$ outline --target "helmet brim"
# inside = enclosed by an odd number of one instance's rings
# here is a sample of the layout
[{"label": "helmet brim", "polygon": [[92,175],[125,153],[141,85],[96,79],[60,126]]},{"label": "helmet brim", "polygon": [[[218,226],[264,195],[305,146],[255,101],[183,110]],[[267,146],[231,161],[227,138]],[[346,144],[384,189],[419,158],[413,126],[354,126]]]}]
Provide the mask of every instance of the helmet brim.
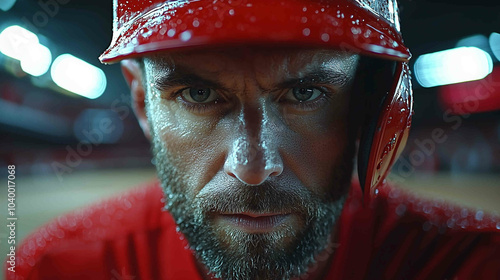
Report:
[{"label": "helmet brim", "polygon": [[125,17],[115,16],[114,32],[112,41],[109,47],[100,57],[102,63],[113,63],[128,58],[147,55],[152,52],[206,46],[216,46],[255,45],[273,46],[278,45],[303,47],[334,48],[406,62],[411,56],[409,51],[403,44],[401,36],[390,23],[371,11],[362,7],[351,1],[343,0],[333,2],[329,1],[305,1],[297,0],[281,1],[259,0],[247,1],[239,0],[225,1],[178,1],[161,3],[136,16],[130,15]]}]

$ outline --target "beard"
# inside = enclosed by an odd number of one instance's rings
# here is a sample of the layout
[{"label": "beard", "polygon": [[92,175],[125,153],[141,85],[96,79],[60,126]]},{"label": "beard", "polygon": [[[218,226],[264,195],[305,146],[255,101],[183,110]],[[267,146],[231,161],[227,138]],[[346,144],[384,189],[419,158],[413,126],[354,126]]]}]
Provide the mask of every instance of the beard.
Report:
[{"label": "beard", "polygon": [[[301,185],[292,186],[282,184],[270,177],[263,185],[249,187],[235,179],[225,186],[207,184],[199,193],[193,196],[187,193],[186,177],[177,168],[176,160],[181,159],[172,157],[158,138],[153,136],[153,153],[158,174],[165,196],[165,207],[172,215],[179,229],[183,233],[196,257],[213,276],[224,280],[241,279],[289,279],[306,275],[322,252],[332,253],[331,235],[343,207],[352,175],[354,149],[345,149],[346,153],[339,157],[337,166],[333,171],[328,193],[316,194]],[[242,212],[265,213],[294,213],[298,218],[299,229],[282,224],[277,229],[267,233],[249,233],[235,229],[229,230],[216,225],[214,217],[217,213],[244,213]]]}]

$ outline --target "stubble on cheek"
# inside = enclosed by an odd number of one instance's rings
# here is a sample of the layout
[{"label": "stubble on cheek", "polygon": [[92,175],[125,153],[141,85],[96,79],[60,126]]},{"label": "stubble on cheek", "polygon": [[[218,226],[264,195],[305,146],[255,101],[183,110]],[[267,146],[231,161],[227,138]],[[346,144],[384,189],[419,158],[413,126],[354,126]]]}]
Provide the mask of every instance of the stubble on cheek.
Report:
[{"label": "stubble on cheek", "polygon": [[164,100],[160,98],[153,98],[149,100],[148,113],[148,118],[150,125],[153,139],[156,143],[157,148],[161,154],[168,157],[169,165],[174,166],[178,174],[182,175],[184,181],[189,188],[196,192],[215,175],[218,169],[217,166],[223,165],[223,154],[220,148],[221,138],[218,133],[214,133],[215,127],[212,120],[205,121],[192,117],[181,106],[174,101]]}]

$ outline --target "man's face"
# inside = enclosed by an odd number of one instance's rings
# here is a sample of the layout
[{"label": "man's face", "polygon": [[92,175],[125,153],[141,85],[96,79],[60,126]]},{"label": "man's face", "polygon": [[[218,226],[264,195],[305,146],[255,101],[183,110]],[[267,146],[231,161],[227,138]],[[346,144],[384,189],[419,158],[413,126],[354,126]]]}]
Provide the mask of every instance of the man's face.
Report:
[{"label": "man's face", "polygon": [[163,53],[146,58],[144,64],[147,115],[152,137],[154,155],[159,176],[165,192],[166,205],[201,262],[215,275],[224,279],[282,279],[304,274],[315,258],[327,245],[336,220],[340,213],[351,177],[354,148],[348,117],[350,86],[355,74],[358,56],[346,52],[309,49],[266,49],[232,48]]}]

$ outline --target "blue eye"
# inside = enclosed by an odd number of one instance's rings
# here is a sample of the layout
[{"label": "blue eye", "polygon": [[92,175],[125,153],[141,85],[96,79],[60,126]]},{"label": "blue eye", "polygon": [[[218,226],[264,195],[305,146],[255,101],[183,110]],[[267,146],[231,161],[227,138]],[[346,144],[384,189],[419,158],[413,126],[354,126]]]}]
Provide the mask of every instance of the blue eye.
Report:
[{"label": "blue eye", "polygon": [[323,93],[322,91],[316,88],[312,87],[295,87],[291,89],[291,92],[286,93],[286,97],[288,101],[303,102],[311,101],[316,99],[322,95]]},{"label": "blue eye", "polygon": [[182,98],[188,102],[195,103],[207,103],[216,101],[219,97],[219,95],[213,90],[209,88],[202,88],[190,87],[192,88],[187,88],[181,91],[180,96],[181,94]]}]

